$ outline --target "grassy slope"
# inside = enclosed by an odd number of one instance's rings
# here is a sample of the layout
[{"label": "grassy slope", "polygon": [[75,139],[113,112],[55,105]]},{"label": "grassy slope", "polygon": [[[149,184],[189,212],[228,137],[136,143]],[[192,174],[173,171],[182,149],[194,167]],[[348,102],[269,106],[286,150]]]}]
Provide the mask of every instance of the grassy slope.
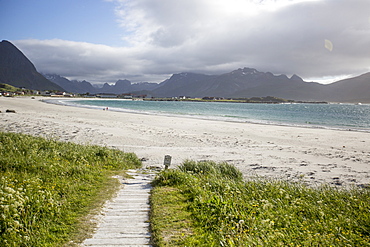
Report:
[{"label": "grassy slope", "polygon": [[0,83],[0,91],[13,92],[19,91],[21,89],[16,87],[15,87],[8,84],[2,83]]},{"label": "grassy slope", "polygon": [[118,187],[116,182],[110,177],[114,174],[121,173],[125,169],[140,167],[141,163],[134,154],[119,151],[97,146],[86,146],[43,139],[20,134],[4,133],[0,132],[0,246],[72,246],[71,240],[81,240],[81,236],[88,227],[85,223],[90,222],[87,216],[93,208],[102,204]]},{"label": "grassy slope", "polygon": [[[151,219],[153,224],[153,233],[157,246],[370,246],[370,192],[368,188],[360,189],[342,190],[330,187],[310,188],[304,185],[272,180],[254,180],[243,182],[240,173],[234,168],[225,164],[217,164],[210,162],[203,162],[197,163],[188,161],[175,170],[166,170],[159,175],[154,182],[155,188],[153,192],[151,202],[153,206]],[[171,204],[167,203],[168,198],[178,198],[178,203]],[[163,204],[168,215],[163,216]],[[183,228],[177,222],[187,222]]]}]

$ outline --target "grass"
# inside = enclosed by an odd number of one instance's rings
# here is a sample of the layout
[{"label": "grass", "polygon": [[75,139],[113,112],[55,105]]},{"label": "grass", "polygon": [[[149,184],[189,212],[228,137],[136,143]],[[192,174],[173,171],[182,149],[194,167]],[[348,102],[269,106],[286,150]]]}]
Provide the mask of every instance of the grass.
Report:
[{"label": "grass", "polygon": [[[327,186],[311,188],[301,184],[276,180],[258,179],[243,182],[241,173],[235,167],[225,163],[186,161],[176,169],[161,171],[153,182],[154,188],[151,195],[151,225],[155,246],[370,246],[370,188],[339,189]],[[102,147],[61,142],[26,135],[0,132],[0,246],[75,246],[83,240],[91,226],[89,215],[107,199],[114,192],[118,185],[112,177],[126,169],[141,167],[136,155]]]},{"label": "grass", "polygon": [[8,84],[2,83],[0,83],[0,91],[15,92],[20,90],[20,88],[15,87]]},{"label": "grass", "polygon": [[54,141],[26,135],[0,132],[0,246],[70,246],[86,237],[86,231],[92,225],[88,216],[92,210],[103,203],[118,187],[118,182],[112,178],[113,174],[121,173],[125,169],[141,167],[141,163],[133,153],[127,153],[98,146],[84,145]]},{"label": "grass", "polygon": [[[178,245],[183,242],[184,238],[188,235],[191,234],[192,224],[190,212],[186,211],[187,204],[185,196],[179,192],[177,188],[167,187],[158,187],[153,189],[151,199],[152,203],[151,214],[151,223],[153,235],[155,237],[154,241],[161,246],[171,246]],[[170,227],[168,227],[168,222],[170,222]]]},{"label": "grass", "polygon": [[[339,189],[327,186],[313,188],[297,183],[292,183],[276,180],[258,179],[243,181],[240,172],[234,167],[224,163],[185,161],[178,169],[166,170],[160,173],[153,182],[155,188],[151,196],[153,233],[156,246],[370,246],[370,190],[366,188]],[[165,211],[167,216],[161,215]],[[182,226],[179,222],[186,222]]]}]

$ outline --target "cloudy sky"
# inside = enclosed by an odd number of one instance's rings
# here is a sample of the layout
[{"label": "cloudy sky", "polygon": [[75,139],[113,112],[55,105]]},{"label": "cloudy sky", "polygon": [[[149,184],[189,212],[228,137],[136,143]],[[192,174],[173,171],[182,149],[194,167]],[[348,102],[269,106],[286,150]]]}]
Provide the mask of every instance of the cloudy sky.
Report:
[{"label": "cloudy sky", "polygon": [[175,73],[184,72],[193,72],[211,74],[222,74],[239,68],[250,67],[265,72],[269,71],[275,74],[297,74],[307,81],[329,82],[336,79],[359,75],[370,71],[370,0],[364,0],[62,0],[0,0],[0,40],[10,40],[32,61],[40,72],[59,74],[70,79],[87,80],[93,83],[115,82],[119,79],[127,79],[133,82],[160,82]]}]

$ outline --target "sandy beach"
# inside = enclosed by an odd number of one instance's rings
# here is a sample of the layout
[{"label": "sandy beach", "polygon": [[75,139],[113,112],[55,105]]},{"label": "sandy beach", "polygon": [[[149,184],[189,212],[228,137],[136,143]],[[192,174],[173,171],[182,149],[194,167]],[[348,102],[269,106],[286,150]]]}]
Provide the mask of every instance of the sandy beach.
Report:
[{"label": "sandy beach", "polygon": [[[164,155],[172,155],[172,166],[176,166],[187,159],[200,160],[226,161],[240,169],[246,178],[257,176],[264,176],[304,182],[313,185],[327,183],[337,186],[346,186],[351,185],[362,186],[370,184],[370,133],[347,131],[279,126],[206,120],[189,118],[117,112],[49,104],[41,101],[42,98],[20,97],[9,98],[0,96],[0,131],[22,133],[85,144],[101,145],[135,153],[138,157],[143,159],[144,166],[163,166]],[[15,110],[17,113],[6,113],[6,109]]]}]

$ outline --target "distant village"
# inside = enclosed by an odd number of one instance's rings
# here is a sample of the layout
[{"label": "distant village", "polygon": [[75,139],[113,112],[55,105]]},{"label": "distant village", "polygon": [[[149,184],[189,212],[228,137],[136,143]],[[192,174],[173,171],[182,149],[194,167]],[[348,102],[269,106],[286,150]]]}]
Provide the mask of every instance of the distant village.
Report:
[{"label": "distant village", "polygon": [[122,98],[126,99],[141,98],[145,98],[149,97],[146,95],[142,95],[124,94],[111,94],[107,93],[89,94],[90,93],[82,94],[75,94],[66,92],[56,91],[42,91],[25,89],[15,90],[4,90],[6,89],[0,87],[0,96],[9,97],[17,96],[32,95],[38,96],[55,97],[80,97],[101,98]]},{"label": "distant village", "polygon": [[31,96],[58,97],[72,97],[95,98],[101,98],[137,100],[160,101],[182,101],[205,102],[219,102],[242,103],[263,103],[270,104],[293,103],[307,103],[326,104],[329,102],[316,102],[298,101],[290,100],[269,96],[263,97],[241,98],[235,98],[211,97],[207,97],[197,98],[186,96],[171,97],[161,98],[152,97],[151,95],[144,94],[140,95],[129,93],[120,94],[106,93],[102,93],[92,94],[88,93],[84,94],[75,94],[66,92],[56,91],[45,91],[31,90],[22,88],[6,87],[10,85],[0,83],[0,96],[9,97],[30,95]]},{"label": "distant village", "polygon": [[[33,95],[37,96],[56,97],[74,97],[97,98],[109,98],[132,99],[156,99],[150,95],[144,94],[145,95],[140,95],[129,93],[121,94],[105,93],[89,94],[91,93],[81,94],[76,94],[64,92],[46,91],[42,91],[23,89],[14,92],[2,90],[0,88],[0,96],[11,97],[16,96]],[[188,96],[179,96],[175,97],[165,98],[166,99],[175,99],[173,100],[180,99],[178,100],[192,99]],[[204,97],[203,100],[221,100],[225,98],[218,97]],[[163,99],[162,97],[158,99]]]}]

